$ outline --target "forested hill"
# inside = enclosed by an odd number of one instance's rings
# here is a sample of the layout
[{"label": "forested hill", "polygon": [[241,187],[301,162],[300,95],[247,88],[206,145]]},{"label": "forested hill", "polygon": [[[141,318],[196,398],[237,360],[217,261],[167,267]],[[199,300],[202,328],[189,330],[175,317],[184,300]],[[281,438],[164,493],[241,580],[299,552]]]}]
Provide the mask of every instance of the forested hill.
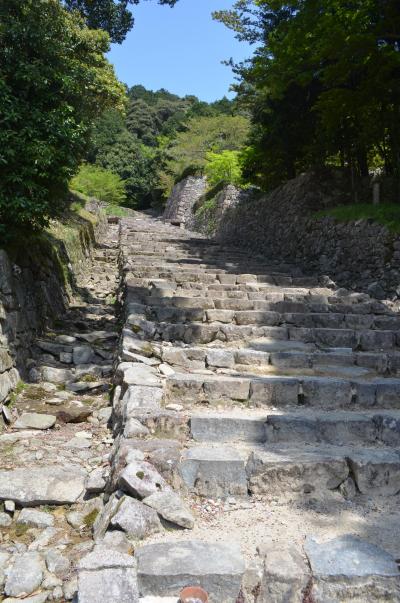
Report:
[{"label": "forested hill", "polygon": [[[96,121],[92,130],[90,148],[83,166],[71,185],[85,194],[104,196],[104,190],[112,189],[112,198],[104,200],[133,207],[144,207],[161,204],[168,195],[177,179],[188,173],[199,173],[203,170],[208,152],[223,151],[238,151],[244,143],[248,130],[248,119],[239,113],[236,102],[225,98],[212,103],[206,103],[191,95],[180,97],[164,89],[153,92],[140,85],[127,89],[127,100],[125,112],[115,109],[106,110]],[[115,175],[121,179],[121,187],[116,186]],[[116,196],[115,190],[120,190],[122,197]],[[102,172],[99,168],[110,173]]]}]

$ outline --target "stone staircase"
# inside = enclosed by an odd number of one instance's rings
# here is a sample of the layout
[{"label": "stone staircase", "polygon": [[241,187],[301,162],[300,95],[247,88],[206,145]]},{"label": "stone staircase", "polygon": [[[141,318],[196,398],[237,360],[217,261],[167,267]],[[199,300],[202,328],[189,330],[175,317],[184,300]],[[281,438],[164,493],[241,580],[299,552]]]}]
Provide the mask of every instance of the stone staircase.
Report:
[{"label": "stone staircase", "polygon": [[[161,596],[176,595],[179,570],[167,564],[168,579],[153,576],[154,566],[199,535],[212,542],[221,541],[221,530],[245,543],[247,561],[255,563],[257,537],[269,533],[268,515],[272,507],[290,522],[300,508],[334,518],[350,509],[354,516],[349,531],[359,537],[370,536],[368,529],[362,530],[369,510],[378,508],[376,520],[383,528],[388,514],[397,516],[396,503],[400,487],[400,318],[391,303],[374,300],[367,295],[336,288],[327,276],[306,276],[296,267],[222,246],[194,234],[141,215],[123,221],[121,241],[126,292],[126,321],[121,340],[121,355],[114,406],[118,474],[133,450],[140,450],[167,481],[180,491],[192,508],[202,511],[213,505],[223,511],[216,529],[199,519],[192,534],[155,535],[138,552],[139,594]],[[303,547],[305,537],[346,537],[346,522],[324,530],[313,517],[313,525],[296,526],[293,538],[307,562],[306,579],[297,590],[290,586],[277,597],[266,597],[265,579],[280,582],[264,564],[256,591],[264,583],[264,602],[305,601],[332,601],[348,601],[319,584],[313,562],[320,554],[319,544]],[[387,532],[373,539],[399,558],[399,548]],[[399,579],[397,573],[387,588],[387,601],[400,601]],[[367,590],[364,584],[356,601],[382,601],[386,599]],[[245,573],[241,593],[245,600],[257,600],[246,581]],[[348,553],[358,558],[364,540],[349,543]],[[239,532],[232,514],[246,508]],[[258,517],[262,508],[266,516],[255,526],[251,513]],[[127,493],[127,480],[114,480]],[[333,573],[328,581],[336,584],[338,576]],[[230,600],[230,595],[217,593],[222,600]],[[282,546],[290,540],[290,533],[284,535]],[[138,388],[147,388],[147,394],[140,396]],[[290,547],[286,558],[293,561]]]}]

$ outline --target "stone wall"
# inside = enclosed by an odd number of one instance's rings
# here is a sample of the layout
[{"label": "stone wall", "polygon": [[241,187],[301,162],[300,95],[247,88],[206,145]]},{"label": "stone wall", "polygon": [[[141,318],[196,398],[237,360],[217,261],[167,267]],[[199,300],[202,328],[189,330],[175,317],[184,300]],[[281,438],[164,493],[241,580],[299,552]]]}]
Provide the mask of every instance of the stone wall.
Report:
[{"label": "stone wall", "polygon": [[360,220],[355,222],[341,223],[330,217],[316,218],[316,210],[324,209],[342,204],[349,200],[339,173],[326,173],[324,178],[310,174],[301,176],[285,184],[266,196],[241,199],[239,203],[227,208],[215,227],[214,233],[218,241],[240,246],[264,255],[278,257],[289,262],[294,262],[310,272],[325,273],[342,286],[352,289],[366,291],[379,298],[400,299],[400,236],[395,235],[383,226],[368,220]]},{"label": "stone wall", "polygon": [[[30,347],[33,341],[46,325],[50,324],[62,314],[73,291],[75,274],[87,266],[92,248],[96,239],[107,225],[97,205],[91,205],[91,220],[77,219],[78,223],[72,227],[64,228],[56,223],[52,226],[50,234],[30,238],[26,241],[19,241],[8,250],[0,249],[0,403],[5,400],[20,379],[25,377],[29,368]],[[58,227],[61,232],[57,237]]]},{"label": "stone wall", "polygon": [[175,224],[187,226],[193,215],[193,208],[198,200],[206,192],[206,177],[199,177],[190,176],[176,184],[167,203],[163,218],[173,224]]}]

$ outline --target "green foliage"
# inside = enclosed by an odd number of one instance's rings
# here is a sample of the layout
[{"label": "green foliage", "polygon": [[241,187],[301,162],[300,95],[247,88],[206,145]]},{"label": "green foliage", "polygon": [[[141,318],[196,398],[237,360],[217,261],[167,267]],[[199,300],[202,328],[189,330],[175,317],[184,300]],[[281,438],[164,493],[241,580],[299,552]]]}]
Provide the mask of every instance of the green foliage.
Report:
[{"label": "green foliage", "polygon": [[[89,27],[93,29],[102,29],[108,32],[112,42],[121,43],[125,38],[129,30],[133,27],[134,19],[128,7],[129,4],[139,4],[139,0],[64,0],[66,7],[70,10],[79,11]],[[159,0],[159,4],[173,6],[179,0]]]},{"label": "green foliage", "polygon": [[200,172],[204,169],[207,163],[206,157],[208,152],[219,153],[226,151],[238,151],[244,146],[249,130],[249,122],[247,118],[241,115],[230,116],[225,114],[210,117],[204,116],[189,119],[184,131],[177,134],[164,151],[166,157],[164,170],[160,174],[161,181],[166,195],[170,193],[172,186],[188,168]]},{"label": "green foliage", "polygon": [[215,17],[235,31],[238,38],[259,44],[252,61],[234,68],[241,81],[237,87],[241,102],[251,110],[253,124],[251,138],[253,152],[247,154],[244,172],[249,179],[268,188],[309,168],[335,164],[348,168],[354,178],[368,175],[368,170],[382,163],[386,173],[400,176],[400,5],[397,0],[354,0],[350,3],[339,0],[294,0],[288,3],[283,0],[237,0],[232,10],[216,12]]},{"label": "green foliage", "polygon": [[83,164],[78,173],[71,181],[71,189],[97,199],[111,205],[118,205],[123,204],[126,198],[125,184],[121,178],[116,174],[110,171],[94,165]]},{"label": "green foliage", "polygon": [[209,186],[214,186],[221,182],[238,186],[241,184],[242,178],[242,171],[240,163],[240,152],[225,150],[220,153],[208,152],[206,155],[206,161],[205,172]]},{"label": "green foliage", "polygon": [[95,122],[92,129],[91,144],[87,157],[87,161],[108,169],[119,175],[125,181],[127,196],[126,205],[133,207],[147,207],[151,205],[161,204],[161,196],[169,193],[175,183],[185,175],[197,175],[203,173],[205,164],[205,153],[210,150],[239,149],[248,129],[248,119],[239,114],[236,103],[225,98],[210,104],[200,101],[197,97],[188,95],[182,98],[163,89],[154,92],[138,85],[129,89],[126,116],[116,110],[108,110]]},{"label": "green foliage", "polygon": [[365,204],[356,204],[339,206],[335,208],[318,212],[316,213],[316,217],[323,217],[330,216],[341,222],[347,222],[361,220],[359,219],[371,220],[387,227],[390,231],[400,233],[400,206],[396,204],[384,203],[379,205]]},{"label": "green foliage", "polygon": [[85,151],[91,121],[109,107],[123,104],[124,92],[104,54],[109,48],[108,36],[105,32],[88,30],[79,16],[65,11],[57,0],[3,0],[1,4],[0,35],[0,111],[2,123],[0,135],[0,237],[17,227],[41,228],[46,224],[49,217],[56,216],[64,209],[67,186]]}]

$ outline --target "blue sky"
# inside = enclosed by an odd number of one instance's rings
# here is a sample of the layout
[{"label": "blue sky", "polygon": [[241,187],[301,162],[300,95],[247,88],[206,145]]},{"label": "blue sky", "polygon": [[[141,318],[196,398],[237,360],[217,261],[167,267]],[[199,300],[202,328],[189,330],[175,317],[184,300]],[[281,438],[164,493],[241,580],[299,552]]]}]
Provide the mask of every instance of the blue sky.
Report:
[{"label": "blue sky", "polygon": [[139,6],[134,6],[135,26],[121,45],[113,45],[109,58],[114,65],[119,79],[130,85],[141,84],[150,89],[164,88],[179,95],[194,94],[202,100],[211,101],[221,98],[228,93],[230,84],[235,80],[230,68],[220,62],[232,58],[239,61],[249,57],[252,52],[249,46],[236,40],[233,33],[219,23],[212,20],[210,13],[214,10],[231,8],[234,0],[180,0],[173,9],[167,6],[159,6],[156,0],[150,2],[142,1]]}]

